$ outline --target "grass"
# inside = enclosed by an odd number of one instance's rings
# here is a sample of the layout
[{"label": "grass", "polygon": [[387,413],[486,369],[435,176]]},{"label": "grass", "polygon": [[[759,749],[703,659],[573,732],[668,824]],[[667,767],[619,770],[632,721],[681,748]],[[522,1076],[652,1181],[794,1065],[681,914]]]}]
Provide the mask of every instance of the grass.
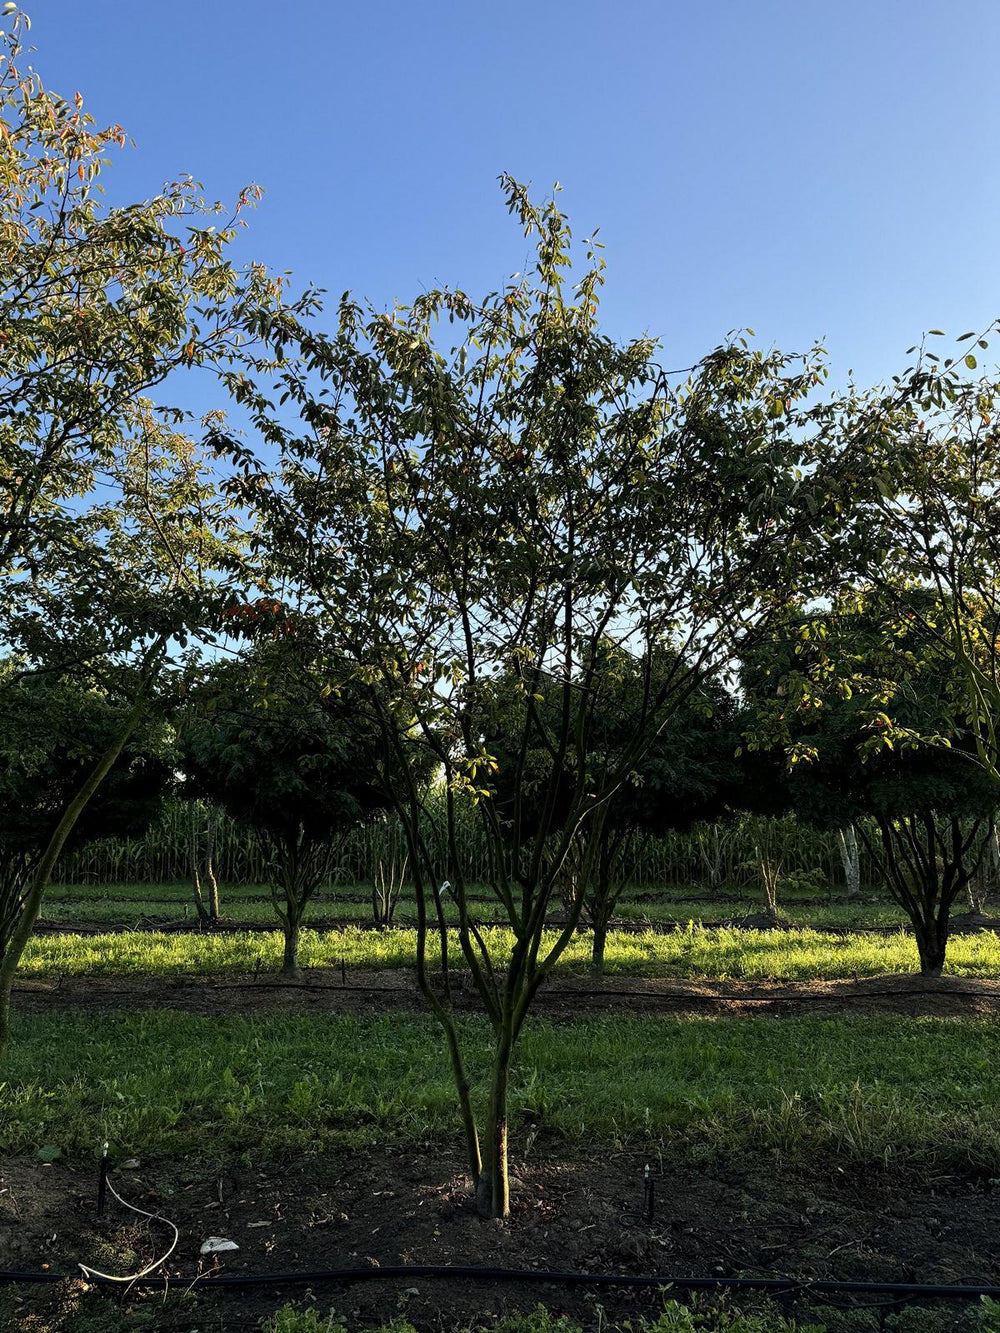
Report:
[{"label": "grass", "polygon": [[[704,1302],[700,1303],[705,1313],[697,1313],[674,1300],[665,1300],[663,1310],[655,1321],[640,1317],[635,1323],[627,1322],[621,1326],[608,1322],[602,1310],[595,1323],[596,1330],[606,1329],[610,1333],[827,1333],[826,1328],[811,1322],[807,1325],[788,1319],[770,1303],[764,1313],[709,1311]],[[314,1308],[302,1310],[287,1305],[263,1323],[262,1333],[348,1333],[348,1323],[334,1311],[324,1317]],[[504,1318],[494,1326],[494,1333],[584,1333],[583,1327],[563,1315],[555,1315],[539,1305],[532,1314]],[[412,1325],[402,1319],[396,1319],[390,1324],[364,1333],[417,1333]]]},{"label": "grass", "polygon": [[[823,1152],[867,1163],[936,1162],[1000,1174],[1000,1078],[995,1024],[981,1020],[880,1018],[822,1019],[618,1019],[603,1017],[562,1024],[534,1022],[523,1033],[510,1098],[520,1153],[527,1124],[577,1143],[681,1138],[727,1151],[776,1152],[795,1160]],[[5,1063],[0,1120],[0,1152],[30,1152],[49,1144],[70,1155],[87,1155],[106,1137],[122,1155],[206,1153],[316,1151],[331,1143],[359,1145],[393,1136],[411,1141],[457,1134],[456,1102],[440,1031],[426,1015],[217,1017],[208,1019],[166,1010],[84,1017],[65,1012],[19,1017]],[[471,1074],[480,1087],[489,1067],[491,1039],[485,1022],[470,1016],[460,1023]]]},{"label": "grass", "polygon": [[[607,942],[606,964],[609,975],[694,979],[795,980],[835,979],[917,971],[917,951],[912,937],[904,930],[886,935],[702,927],[693,923],[687,929],[669,933],[612,931]],[[83,936],[71,933],[37,936],[30,942],[21,967],[25,975],[109,976],[218,974],[279,968],[282,942],[277,932],[224,934],[125,932]],[[300,951],[302,965],[370,969],[411,968],[415,962],[415,931],[405,928],[377,932],[348,926],[339,930],[303,932]],[[953,937],[949,945],[947,970],[955,976],[1000,978],[1000,937],[992,931]],[[591,939],[583,933],[574,939],[558,964],[563,972],[584,971],[589,963]],[[488,926],[482,932],[496,958],[503,958],[511,946],[511,932]]]},{"label": "grass", "polygon": [[[929,1310],[912,1306],[893,1311],[847,1310],[821,1306],[819,1311],[793,1317],[767,1297],[749,1297],[736,1307],[724,1297],[695,1297],[687,1304],[665,1297],[662,1310],[655,1320],[642,1316],[617,1323],[609,1320],[603,1306],[598,1304],[582,1327],[564,1314],[556,1315],[539,1305],[533,1313],[505,1318],[493,1327],[494,1333],[674,1333],[874,1333],[878,1329],[885,1333],[996,1333],[1000,1328],[1000,1305],[992,1301]],[[324,1317],[315,1309],[297,1310],[288,1304],[263,1324],[262,1333],[348,1333],[352,1325],[335,1311]],[[411,1324],[398,1318],[390,1324],[364,1333],[416,1333]]]},{"label": "grass", "polygon": [[[655,1317],[612,1318],[601,1302],[595,1302],[580,1324],[564,1313],[556,1313],[540,1305],[531,1313],[509,1315],[497,1321],[485,1314],[468,1329],[452,1324],[443,1310],[434,1326],[455,1333],[489,1330],[493,1333],[877,1333],[999,1333],[1000,1305],[991,1301],[940,1306],[933,1310],[910,1305],[898,1310],[841,1309],[820,1303],[819,1308],[790,1312],[766,1297],[747,1296],[737,1303],[723,1296],[691,1296],[688,1304],[664,1295],[662,1311]],[[208,1307],[200,1290],[171,1293],[168,1306],[163,1297],[131,1293],[124,1306],[98,1291],[75,1291],[71,1303],[55,1314],[57,1323],[44,1325],[52,1333],[135,1333],[162,1328],[250,1328],[231,1295]],[[346,1316],[312,1293],[297,1303],[285,1303],[257,1325],[263,1333],[417,1333],[402,1314],[376,1327],[373,1317]],[[173,1322],[181,1311],[187,1315],[182,1322]],[[405,1310],[405,1293],[398,1305]]]},{"label": "grass", "polygon": [[[82,922],[124,926],[196,924],[197,915],[193,902],[166,900],[155,897],[112,900],[95,897],[45,898],[44,921],[69,927]],[[615,918],[618,922],[655,927],[694,921],[707,926],[760,911],[760,904],[747,899],[727,903],[673,902],[620,904]],[[785,924],[840,929],[899,926],[905,923],[904,913],[894,906],[854,906],[810,904],[808,908],[793,906],[780,914]],[[313,900],[307,910],[306,920],[344,920],[371,925],[371,905],[326,894]],[[224,899],[222,916],[226,922],[277,925],[271,900],[247,894]],[[498,920],[503,912],[498,904],[475,903],[476,920]],[[397,910],[395,923],[412,925],[416,919],[412,904],[403,901]],[[451,904],[446,904],[449,917],[454,920],[457,914]]]},{"label": "grass", "polygon": [[[180,923],[195,920],[196,914],[190,885],[183,883],[87,884],[54,885],[46,893],[43,916],[50,922],[70,924],[81,921],[132,924],[144,922]],[[622,891],[615,918],[623,922],[658,924],[692,920],[709,925],[763,910],[761,895],[744,889],[710,901],[698,886],[666,886],[657,892],[631,884]],[[823,898],[819,891],[790,890],[780,898],[782,918],[792,924],[845,928],[902,925],[905,916],[894,902],[866,898],[852,903]],[[315,896],[306,914],[313,919],[334,918],[371,922],[370,885],[345,883],[331,886]],[[242,884],[221,887],[222,911],[227,920],[251,923],[273,923],[274,915],[266,885]],[[471,895],[477,920],[498,920],[501,910],[486,886],[473,886]],[[396,911],[400,923],[412,924],[416,913],[412,898],[405,892]],[[446,910],[454,917],[453,904],[445,903]]]}]

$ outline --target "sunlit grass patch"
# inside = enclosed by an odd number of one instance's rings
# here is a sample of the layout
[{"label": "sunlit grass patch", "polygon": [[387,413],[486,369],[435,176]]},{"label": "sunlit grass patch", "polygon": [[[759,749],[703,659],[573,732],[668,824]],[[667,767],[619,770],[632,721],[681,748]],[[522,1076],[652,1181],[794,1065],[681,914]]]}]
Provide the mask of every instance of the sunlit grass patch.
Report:
[{"label": "sunlit grass patch", "polygon": [[[702,979],[787,980],[835,979],[917,971],[918,959],[912,936],[904,930],[886,935],[827,933],[814,930],[752,930],[704,927],[692,923],[688,929],[667,933],[654,931],[612,931],[607,943],[606,965],[609,975]],[[70,933],[37,937],[30,942],[23,963],[24,973],[38,975],[175,975],[276,970],[281,962],[281,938],[279,932],[235,932],[224,934],[125,932],[81,936]],[[303,931],[299,955],[303,966],[384,969],[413,967],[417,935],[409,928],[378,931],[347,927],[333,931]],[[949,945],[948,970],[956,976],[1000,978],[1000,938],[992,931],[954,936]],[[591,936],[582,932],[573,939],[558,965],[562,971],[583,971],[590,965]],[[509,953],[513,935],[498,927],[484,927],[482,933],[495,957],[502,961]]]}]

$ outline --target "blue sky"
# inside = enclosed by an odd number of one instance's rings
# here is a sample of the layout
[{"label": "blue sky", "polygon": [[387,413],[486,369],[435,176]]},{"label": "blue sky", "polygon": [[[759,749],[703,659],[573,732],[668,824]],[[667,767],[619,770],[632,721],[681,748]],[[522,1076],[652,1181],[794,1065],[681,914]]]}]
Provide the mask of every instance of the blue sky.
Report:
[{"label": "blue sky", "polygon": [[107,177],[109,193],[122,200],[148,195],[167,177],[191,172],[213,197],[233,197],[250,180],[267,190],[242,244],[246,254],[338,294],[347,287],[381,307],[441,283],[478,293],[493,289],[528,258],[527,244],[505,210],[494,178],[508,170],[544,197],[555,179],[579,237],[599,226],[609,265],[602,313],[608,330],[623,337],[648,331],[662,339],[666,364],[688,365],[734,327],[752,325],[763,342],[795,350],[824,337],[837,380],[852,366],[863,384],[902,368],[906,348],[931,326],[962,334],[1000,315],[997,249],[1000,7],[995,0],[682,0],[360,0],[203,0],[199,5],[127,0],[25,0],[33,21],[34,63],[48,85],[66,94],[81,90],[96,118],[120,122],[137,142]]}]

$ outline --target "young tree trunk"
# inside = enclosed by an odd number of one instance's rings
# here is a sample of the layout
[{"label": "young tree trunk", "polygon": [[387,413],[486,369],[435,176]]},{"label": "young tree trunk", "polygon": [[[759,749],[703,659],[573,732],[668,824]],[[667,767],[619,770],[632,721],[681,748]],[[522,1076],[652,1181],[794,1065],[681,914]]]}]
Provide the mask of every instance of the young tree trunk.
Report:
[{"label": "young tree trunk", "polygon": [[512,1023],[505,1014],[504,1027],[497,1039],[484,1146],[484,1160],[477,1188],[477,1207],[482,1217],[505,1219],[510,1211],[508,1160],[508,1110],[507,1103],[510,1067],[513,1051]]},{"label": "young tree trunk", "polygon": [[606,945],[609,926],[609,921],[602,916],[600,919],[595,919],[593,931],[593,944],[591,969],[595,976],[603,976],[605,969],[605,959]]},{"label": "young tree trunk", "polygon": [[300,931],[300,913],[290,902],[284,924],[284,945],[282,969],[282,975],[297,979],[301,977],[301,972],[298,961],[298,955]]},{"label": "young tree trunk", "polygon": [[190,802],[188,812],[188,849],[189,871],[191,879],[196,910],[200,923],[209,920],[209,912],[205,904],[202,890],[199,866],[200,857],[199,853],[197,823],[197,809],[195,803]]},{"label": "young tree trunk", "polygon": [[984,916],[987,903],[989,892],[989,883],[986,873],[981,873],[970,877],[966,889],[968,900],[969,911],[978,916]]},{"label": "young tree trunk", "polygon": [[605,824],[598,834],[599,842],[596,879],[590,903],[590,913],[593,930],[591,969],[594,974],[599,976],[604,974],[607,936],[620,891],[620,882],[617,890],[612,887],[612,870],[623,839]]},{"label": "young tree trunk", "polygon": [[698,835],[698,846],[703,868],[707,871],[708,879],[707,887],[713,896],[720,891],[723,877],[723,846],[718,823],[713,823],[707,833],[701,830]]},{"label": "young tree trunk", "polygon": [[856,830],[853,824],[837,830],[837,837],[845,878],[847,900],[855,899],[860,893],[860,863]]},{"label": "young tree trunk", "polygon": [[219,890],[214,868],[214,853],[219,817],[218,809],[210,809],[208,816],[207,835],[205,865],[205,877],[209,888],[208,901],[208,912],[210,921],[214,925],[218,923],[220,912]]},{"label": "young tree trunk", "polygon": [[861,835],[874,862],[885,875],[887,885],[895,899],[906,912],[913,927],[921,975],[939,976],[945,963],[951,910],[959,894],[967,887],[970,877],[978,872],[986,844],[979,836],[981,824],[977,818],[966,822],[954,815],[936,819],[932,811],[923,811],[906,817],[878,819],[882,849],[882,857],[862,826]]}]

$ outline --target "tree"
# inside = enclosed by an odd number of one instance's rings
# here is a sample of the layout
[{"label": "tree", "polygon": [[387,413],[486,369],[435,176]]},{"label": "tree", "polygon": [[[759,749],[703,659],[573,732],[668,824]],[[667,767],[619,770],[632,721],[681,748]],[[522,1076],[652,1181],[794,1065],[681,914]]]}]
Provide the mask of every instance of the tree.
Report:
[{"label": "tree", "polygon": [[[417,977],[448,1044],[480,1210],[497,1218],[508,1214],[508,1088],[514,1051],[533,999],[574,935],[582,903],[553,937],[546,934],[547,913],[572,847],[586,834],[583,876],[589,877],[611,799],[706,673],[720,669],[765,626],[792,588],[836,575],[816,553],[840,522],[804,398],[823,378],[821,358],[761,354],[738,338],[714,351],[678,386],[656,363],[656,344],[648,337],[621,344],[602,333],[596,316],[604,263],[590,242],[585,270],[571,293],[566,280],[572,257],[569,226],[554,203],[538,209],[515,181],[503,179],[509,207],[537,243],[536,272],[477,302],[453,289],[427,293],[387,314],[364,310],[346,295],[331,337],[282,321],[270,334],[274,351],[255,376],[230,380],[237,400],[283,457],[278,477],[264,477],[237,441],[215,440],[243,469],[235,494],[262,513],[274,570],[324,621],[338,657],[364,685],[405,784],[394,800],[406,831],[417,910]],[[482,1137],[451,1003],[450,971],[455,937],[448,931],[439,884],[448,878],[457,908],[457,946],[494,1031]],[[510,952],[493,952],[472,918],[458,841],[459,809],[473,801],[490,859],[490,885],[510,930]],[[496,806],[493,780],[498,764],[479,727],[484,692],[499,675],[516,680],[520,698],[510,743],[515,809],[509,817]],[[600,758],[593,747],[594,726],[609,697],[608,642],[632,659],[639,690],[633,721]],[[405,775],[428,753],[444,776],[444,857],[428,838],[421,785]],[[532,833],[521,833],[527,759],[542,750],[551,756],[550,779],[530,797],[538,810]],[[453,345],[441,344],[434,326],[443,318],[458,326]],[[667,650],[676,654],[676,669],[659,679],[653,668]],[[546,681],[555,706],[542,708]]]},{"label": "tree", "polygon": [[96,767],[110,750],[118,750],[101,782],[65,834],[61,849],[69,851],[101,837],[140,836],[158,815],[171,778],[166,740],[161,727],[135,729],[125,744],[117,744],[129,706],[92,681],[48,673],[23,675],[16,659],[0,660],[0,687],[4,704],[0,713],[0,1052],[5,1047],[9,1033],[9,995],[17,958],[11,942],[24,926],[26,900],[37,881],[39,865],[52,843],[56,831]]},{"label": "tree", "polygon": [[[245,661],[215,663],[204,674],[195,699],[179,726],[179,746],[186,793],[213,801],[256,836],[271,868],[270,891],[284,934],[283,974],[299,976],[298,954],[301,924],[308,902],[328,872],[333,847],[351,828],[383,815],[391,800],[383,787],[381,736],[364,716],[357,690],[345,689],[323,697],[289,644],[259,646]],[[275,602],[265,598],[259,610],[249,605],[241,615],[283,629],[287,623]]]},{"label": "tree", "polygon": [[[11,913],[0,947],[0,1004],[6,1013],[15,972],[36,920],[53,868],[88,806],[136,732],[170,710],[174,670],[185,657],[189,634],[206,632],[231,597],[216,553],[239,539],[202,474],[197,452],[185,438],[172,431],[164,438],[153,423],[121,463],[122,494],[111,503],[94,505],[77,517],[74,537],[55,544],[39,543],[34,554],[32,579],[0,584],[0,627],[11,664],[0,683],[0,711],[6,706],[7,696],[33,677],[80,682],[85,689],[100,691],[113,705],[118,728],[107,735],[107,747],[94,758],[52,825],[48,842],[31,865],[29,878],[6,903]],[[200,510],[197,524],[185,518],[193,504]]]},{"label": "tree", "polygon": [[[774,642],[757,647],[745,666],[742,683],[774,734],[780,731],[796,760],[788,777],[789,797],[798,818],[830,830],[855,826],[892,895],[912,921],[922,973],[939,975],[945,961],[951,909],[987,851],[989,827],[1000,798],[997,785],[976,759],[975,732],[968,718],[963,722],[964,675],[955,658],[922,635],[915,613],[900,612],[895,598],[845,596],[834,610],[793,618]],[[947,609],[933,610],[929,593],[921,601],[921,623],[948,617]]]},{"label": "tree", "polygon": [[[169,183],[151,200],[118,207],[104,206],[100,182],[111,147],[125,145],[125,133],[119,125],[98,129],[78,93],[71,103],[44,88],[37,73],[22,64],[25,15],[17,14],[0,40],[0,408],[0,494],[6,521],[0,533],[0,571],[7,577],[30,570],[37,543],[74,539],[78,509],[72,499],[91,494],[98,479],[106,483],[123,446],[132,441],[139,403],[181,368],[220,365],[236,357],[250,314],[260,306],[274,307],[280,287],[257,265],[240,272],[225,256],[247,204],[260,191],[246,190],[227,220],[222,204],[206,204],[189,177]],[[176,424],[184,414],[160,407],[161,420]]]},{"label": "tree", "polygon": [[979,761],[1000,785],[1000,661],[1000,434],[996,427],[1000,381],[995,373],[980,373],[976,353],[999,326],[995,324],[981,334],[963,333],[953,347],[932,351],[927,340],[945,336],[934,329],[920,345],[916,361],[887,388],[845,395],[830,418],[842,447],[851,449],[851,483],[854,494],[846,544],[852,552],[852,582],[862,593],[869,589],[907,618],[910,636],[921,635],[931,651],[960,665],[949,692],[952,725],[972,731]]},{"label": "tree", "polygon": [[71,103],[50,92],[23,60],[26,16],[15,12],[0,39],[0,509],[0,645],[21,662],[9,686],[30,671],[76,672],[122,703],[120,729],[68,800],[36,865],[0,954],[0,1004],[7,1005],[13,974],[36,919],[49,875],[68,837],[145,714],[162,672],[182,637],[216,620],[233,564],[219,559],[237,536],[236,524],[220,512],[206,474],[207,460],[177,428],[186,415],[149,398],[182,368],[231,366],[259,313],[280,307],[280,287],[257,265],[240,271],[226,257],[251,190],[242,195],[231,218],[202,200],[189,178],[169,183],[152,199],[121,207],[104,206],[100,181],[112,146],[125,144],[121,127],[96,128],[78,93]]}]

